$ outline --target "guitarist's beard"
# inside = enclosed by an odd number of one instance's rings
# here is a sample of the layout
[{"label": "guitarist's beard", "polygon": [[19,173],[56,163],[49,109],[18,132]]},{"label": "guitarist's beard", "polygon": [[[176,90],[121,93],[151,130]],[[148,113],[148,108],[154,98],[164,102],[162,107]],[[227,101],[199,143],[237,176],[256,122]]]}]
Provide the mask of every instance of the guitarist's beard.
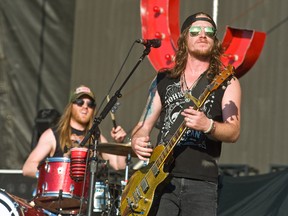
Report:
[{"label": "guitarist's beard", "polygon": [[200,50],[202,49],[195,49],[197,50],[189,51],[189,54],[193,56],[193,57],[202,61],[209,61],[210,58],[212,53],[212,49],[206,49]]}]

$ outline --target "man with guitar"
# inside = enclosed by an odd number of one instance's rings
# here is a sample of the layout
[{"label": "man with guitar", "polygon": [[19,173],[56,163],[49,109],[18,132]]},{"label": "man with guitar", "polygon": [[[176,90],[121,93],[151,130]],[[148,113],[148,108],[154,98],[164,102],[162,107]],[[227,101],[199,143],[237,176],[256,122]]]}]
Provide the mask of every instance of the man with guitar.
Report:
[{"label": "man with guitar", "polygon": [[[223,52],[221,44],[216,35],[216,24],[208,14],[201,12],[189,16],[184,22],[181,29],[181,34],[178,40],[178,49],[176,53],[175,66],[164,71],[160,71],[150,87],[148,100],[142,116],[139,122],[133,130],[131,143],[134,151],[140,160],[149,160],[149,164],[133,174],[122,194],[121,215],[141,215],[174,216],[178,215],[185,216],[213,216],[217,214],[218,161],[220,156],[222,142],[233,143],[238,140],[240,133],[240,117],[241,89],[239,81],[233,75],[233,69],[230,65],[226,67],[220,62],[220,57]],[[158,119],[160,129],[156,147],[152,149],[147,147],[150,143],[150,133]]]}]

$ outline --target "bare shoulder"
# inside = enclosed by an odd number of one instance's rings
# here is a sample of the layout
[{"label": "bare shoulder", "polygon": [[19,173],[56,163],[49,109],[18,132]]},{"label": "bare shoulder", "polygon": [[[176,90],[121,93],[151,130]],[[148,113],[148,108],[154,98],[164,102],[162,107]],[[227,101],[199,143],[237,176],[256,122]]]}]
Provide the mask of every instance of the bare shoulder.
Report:
[{"label": "bare shoulder", "polygon": [[41,135],[39,139],[38,144],[37,143],[36,149],[40,149],[44,150],[44,149],[48,152],[53,152],[56,148],[56,139],[53,132],[51,128],[45,130]]},{"label": "bare shoulder", "polygon": [[55,138],[54,134],[51,128],[50,128],[46,130],[41,134],[41,135],[39,139],[39,142],[43,141],[46,142],[56,141]]},{"label": "bare shoulder", "polygon": [[241,97],[241,86],[239,80],[236,78],[234,78],[230,80],[228,86],[227,84],[226,90],[224,96],[225,97],[231,98],[236,97]]}]

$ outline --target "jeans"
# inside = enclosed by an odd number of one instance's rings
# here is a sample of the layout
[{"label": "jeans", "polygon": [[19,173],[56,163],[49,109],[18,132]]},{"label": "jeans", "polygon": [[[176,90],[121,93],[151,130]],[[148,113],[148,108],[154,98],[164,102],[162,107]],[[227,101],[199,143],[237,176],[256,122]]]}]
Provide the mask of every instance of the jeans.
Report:
[{"label": "jeans", "polygon": [[161,197],[157,214],[155,215],[159,216],[216,216],[217,212],[217,197],[218,199],[217,190],[217,184],[205,181],[194,180],[182,178],[173,178],[169,184],[169,185],[165,187],[163,195]]}]

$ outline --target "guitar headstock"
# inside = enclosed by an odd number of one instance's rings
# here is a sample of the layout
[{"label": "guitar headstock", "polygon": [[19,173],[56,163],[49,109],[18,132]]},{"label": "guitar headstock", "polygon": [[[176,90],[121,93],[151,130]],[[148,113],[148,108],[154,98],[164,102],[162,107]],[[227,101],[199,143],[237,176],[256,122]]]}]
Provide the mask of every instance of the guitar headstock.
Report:
[{"label": "guitar headstock", "polygon": [[214,77],[211,83],[209,84],[209,88],[210,92],[211,92],[219,88],[219,86],[222,86],[222,88],[226,88],[230,83],[230,81],[233,77],[234,78],[235,71],[233,66],[229,64],[227,67]]}]

